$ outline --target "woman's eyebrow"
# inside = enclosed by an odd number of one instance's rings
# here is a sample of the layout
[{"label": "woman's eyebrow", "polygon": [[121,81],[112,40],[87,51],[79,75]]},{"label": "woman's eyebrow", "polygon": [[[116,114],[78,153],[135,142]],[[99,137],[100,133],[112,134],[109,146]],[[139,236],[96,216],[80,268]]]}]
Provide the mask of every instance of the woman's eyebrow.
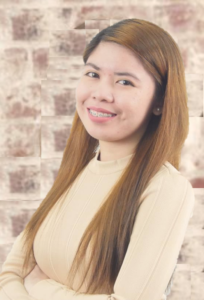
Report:
[{"label": "woman's eyebrow", "polygon": [[[114,72],[115,75],[124,76],[130,76],[139,81],[141,81],[137,76],[129,72]],[[93,68],[97,70],[101,70],[99,67],[92,63],[87,63],[83,66],[85,67],[89,65],[93,67]]]}]

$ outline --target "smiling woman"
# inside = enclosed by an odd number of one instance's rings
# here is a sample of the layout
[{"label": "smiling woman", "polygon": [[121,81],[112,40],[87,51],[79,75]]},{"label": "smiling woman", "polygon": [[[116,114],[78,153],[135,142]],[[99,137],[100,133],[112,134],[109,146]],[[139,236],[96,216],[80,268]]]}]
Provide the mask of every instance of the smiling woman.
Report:
[{"label": "smiling woman", "polygon": [[[123,157],[134,152],[135,148],[145,131],[152,113],[156,115],[161,114],[161,110],[157,111],[158,104],[153,99],[156,87],[156,83],[153,76],[147,72],[140,61],[133,52],[126,47],[115,43],[102,41],[90,55],[85,65],[85,71],[78,83],[76,91],[76,106],[78,114],[89,134],[99,141],[102,161]],[[105,110],[112,113],[116,113],[117,117],[105,117],[97,113]],[[95,117],[91,117],[86,109],[91,107],[95,107]],[[97,70],[97,72],[91,72],[91,68]],[[133,78],[131,82],[127,80],[129,77]],[[139,75],[140,79],[136,77],[136,71]],[[127,81],[128,85],[123,83]],[[96,76],[88,76],[92,74]]]},{"label": "smiling woman", "polygon": [[[76,89],[76,110],[71,130],[56,179],[51,189],[22,232],[18,237],[4,264],[0,278],[0,300],[35,300],[162,300],[169,294],[178,256],[184,239],[189,220],[193,214],[195,199],[191,184],[179,171],[180,158],[183,145],[188,135],[189,121],[184,69],[179,49],[172,37],[163,29],[148,21],[136,19],[126,19],[104,29],[95,36],[85,48],[83,58],[85,66]],[[104,112],[117,114],[113,117],[105,116]],[[35,278],[37,273],[41,278]]]}]

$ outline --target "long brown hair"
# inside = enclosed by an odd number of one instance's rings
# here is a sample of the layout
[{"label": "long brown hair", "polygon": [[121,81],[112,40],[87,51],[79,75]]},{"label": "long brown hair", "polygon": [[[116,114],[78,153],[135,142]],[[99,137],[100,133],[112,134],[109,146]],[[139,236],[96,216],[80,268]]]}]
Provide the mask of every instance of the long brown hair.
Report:
[{"label": "long brown hair", "polygon": [[[110,26],[99,32],[86,47],[83,56],[84,64],[92,52],[101,41],[113,42],[129,48],[140,60],[146,70],[153,76],[156,86],[156,91],[152,101],[163,106],[161,115],[152,115],[146,129],[135,150],[133,157],[104,203],[100,208],[84,232],[71,268],[69,274],[70,278],[68,282],[69,288],[78,268],[85,257],[87,248],[91,242],[94,252],[90,251],[90,262],[87,266],[86,272],[77,293],[84,282],[90,267],[92,268],[89,282],[86,293],[93,294],[106,292],[112,294],[114,284],[126,253],[138,210],[141,203],[141,195],[147,187],[149,181],[159,170],[166,161],[170,162],[175,168],[179,170],[181,151],[189,129],[189,117],[187,103],[187,97],[184,68],[179,48],[173,39],[165,30],[150,22],[138,19],[125,19]],[[33,242],[36,234],[41,224],[51,209],[63,193],[68,191],[77,177],[95,155],[95,150],[99,145],[99,141],[88,134],[76,111],[74,117],[71,130],[56,179],[52,187],[24,229],[26,253],[23,268],[28,265],[30,255],[33,253]]]}]

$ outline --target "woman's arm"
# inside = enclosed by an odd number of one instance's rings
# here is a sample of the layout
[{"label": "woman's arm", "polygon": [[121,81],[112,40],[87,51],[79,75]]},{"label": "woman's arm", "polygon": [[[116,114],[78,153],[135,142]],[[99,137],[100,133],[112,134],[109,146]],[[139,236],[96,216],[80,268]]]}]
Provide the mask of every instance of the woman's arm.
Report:
[{"label": "woman's arm", "polygon": [[0,299],[3,300],[37,300],[30,295],[29,295],[24,285],[24,278],[35,268],[36,262],[33,256],[30,259],[28,268],[23,272],[22,266],[23,264],[25,254],[22,247],[22,237],[23,231],[16,239],[10,252],[7,257],[5,262],[4,262],[0,276]]},{"label": "woman's arm", "polygon": [[30,294],[30,291],[33,287],[36,284],[40,281],[45,279],[49,279],[49,277],[41,270],[37,264],[36,265],[32,271],[24,278],[24,284],[26,291],[27,289],[28,294]]},{"label": "woman's arm", "polygon": [[89,295],[83,294],[75,295],[74,291],[59,283],[51,279],[40,281],[31,289],[30,294],[38,300],[112,300],[161,300],[165,290],[173,273],[181,247],[183,243],[189,220],[192,217],[195,200],[193,189],[189,181],[184,177],[177,173],[171,173],[167,170],[155,179],[152,182],[142,195],[144,200],[139,209],[133,229],[129,245],[124,259],[113,288],[113,292],[111,295],[105,294],[99,294]]}]

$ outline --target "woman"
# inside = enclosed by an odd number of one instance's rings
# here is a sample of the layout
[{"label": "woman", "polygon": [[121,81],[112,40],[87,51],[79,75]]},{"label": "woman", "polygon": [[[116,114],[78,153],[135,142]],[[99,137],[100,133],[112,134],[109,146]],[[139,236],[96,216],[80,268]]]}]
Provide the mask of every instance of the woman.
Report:
[{"label": "woman", "polygon": [[[178,171],[182,147],[188,134],[189,120],[184,69],[181,56],[177,45],[168,33],[153,23],[137,19],[125,19],[99,32],[86,47],[83,57],[85,65],[76,90],[76,110],[71,132],[65,150],[57,177],[50,191],[34,214],[22,233],[18,236],[4,264],[0,279],[0,299],[33,300],[69,300],[73,299],[86,300],[112,299],[121,300],[157,300],[166,299],[190,217],[192,216],[195,198],[190,182]],[[100,111],[107,111],[109,115],[104,115]]]}]

